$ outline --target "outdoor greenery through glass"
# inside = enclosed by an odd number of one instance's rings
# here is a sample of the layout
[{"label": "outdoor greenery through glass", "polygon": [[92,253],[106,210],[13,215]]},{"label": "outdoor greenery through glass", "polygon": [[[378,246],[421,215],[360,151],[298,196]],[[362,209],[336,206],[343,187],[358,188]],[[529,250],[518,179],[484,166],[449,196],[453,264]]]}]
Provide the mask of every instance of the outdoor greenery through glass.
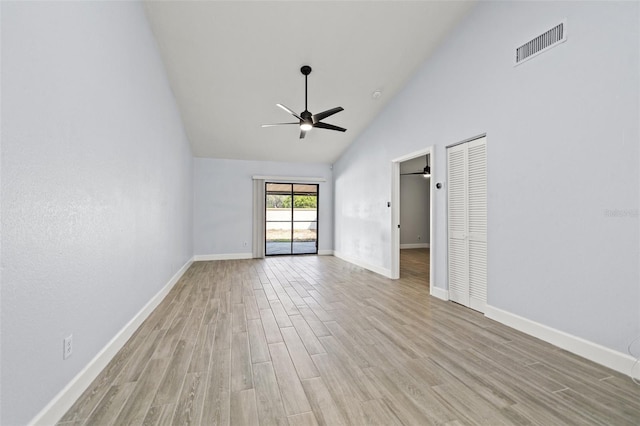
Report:
[{"label": "outdoor greenery through glass", "polygon": [[[292,197],[290,195],[286,196],[276,195],[272,194],[268,194],[266,200],[266,208],[291,208],[291,201]],[[296,195],[294,198],[294,208],[317,208],[317,195]]]}]

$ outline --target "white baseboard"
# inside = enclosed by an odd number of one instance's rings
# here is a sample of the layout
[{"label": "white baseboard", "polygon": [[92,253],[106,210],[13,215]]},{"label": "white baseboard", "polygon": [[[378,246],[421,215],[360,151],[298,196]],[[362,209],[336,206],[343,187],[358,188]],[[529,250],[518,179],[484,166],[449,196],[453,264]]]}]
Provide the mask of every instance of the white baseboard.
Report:
[{"label": "white baseboard", "polygon": [[430,244],[428,243],[417,243],[413,244],[400,244],[400,249],[411,249],[426,248],[430,248]]},{"label": "white baseboard", "polygon": [[628,354],[616,351],[598,344],[522,317],[489,305],[487,305],[485,311],[485,316],[510,327],[540,339],[587,359],[629,376],[635,373],[635,377],[640,379],[640,371],[632,372],[636,360]]},{"label": "white baseboard", "polygon": [[108,364],[145,320],[161,302],[182,276],[193,263],[193,259],[189,259],[170,280],[107,344],[32,420],[28,425],[55,425],[60,419],[71,407],[98,375]]},{"label": "white baseboard", "polygon": [[430,295],[440,299],[443,300],[448,301],[449,299],[449,293],[447,289],[443,289],[432,285],[430,287]]},{"label": "white baseboard", "polygon": [[318,255],[325,256],[330,256],[334,255],[334,251],[332,250],[318,250]]},{"label": "white baseboard", "polygon": [[253,253],[233,253],[229,254],[222,254],[200,255],[194,255],[194,261],[202,261],[225,260],[248,259],[253,259]]},{"label": "white baseboard", "polygon": [[378,267],[380,266],[370,264],[359,259],[348,256],[341,253],[337,251],[334,251],[334,256],[339,258],[343,260],[361,267],[384,276],[391,279],[391,270],[386,268]]}]

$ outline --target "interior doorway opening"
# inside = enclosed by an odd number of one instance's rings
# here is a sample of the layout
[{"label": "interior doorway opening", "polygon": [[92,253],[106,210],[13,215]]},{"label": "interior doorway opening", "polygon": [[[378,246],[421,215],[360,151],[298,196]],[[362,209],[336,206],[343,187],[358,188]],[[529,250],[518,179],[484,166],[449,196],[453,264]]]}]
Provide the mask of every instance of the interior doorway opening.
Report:
[{"label": "interior doorway opening", "polygon": [[265,182],[265,256],[305,254],[318,254],[318,214],[319,184],[282,183]]},{"label": "interior doorway opening", "polygon": [[419,283],[429,282],[430,234],[430,172],[429,155],[426,154],[401,162],[400,167],[400,272],[400,278],[416,279]]},{"label": "interior doorway opening", "polygon": [[432,257],[433,243],[433,182],[434,146],[402,156],[392,161],[392,221],[391,256],[392,262],[391,277],[395,279],[400,278],[401,268],[401,261],[403,278],[411,277],[433,288],[431,284],[434,273]]}]

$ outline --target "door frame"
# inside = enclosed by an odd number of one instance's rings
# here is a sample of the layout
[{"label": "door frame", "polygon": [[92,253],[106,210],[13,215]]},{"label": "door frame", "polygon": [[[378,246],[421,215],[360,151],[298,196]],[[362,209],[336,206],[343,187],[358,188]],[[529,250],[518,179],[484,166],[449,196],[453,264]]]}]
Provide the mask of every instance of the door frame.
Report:
[{"label": "door frame", "polygon": [[[263,222],[265,231],[263,237],[264,256],[278,256],[301,255],[318,255],[319,251],[319,205],[320,207],[319,198],[320,186],[319,182],[282,182],[272,181],[271,180],[263,182],[264,194],[264,217]],[[291,249],[291,253],[283,253],[267,254],[267,222],[268,222],[266,213],[267,207],[267,202],[266,200],[269,193],[266,187],[270,184],[280,184],[291,185]],[[295,198],[294,186],[297,185],[314,185],[316,188],[316,218],[315,222],[316,226],[315,253],[295,253],[293,249],[295,229],[295,225],[294,214],[295,208],[294,204]]]},{"label": "door frame", "polygon": [[431,168],[430,187],[430,197],[429,201],[430,205],[429,242],[430,251],[429,272],[429,280],[430,292],[433,296],[435,286],[433,282],[435,276],[433,251],[434,245],[434,198],[435,180],[434,176],[435,152],[435,144],[428,147],[396,158],[391,161],[392,172],[391,175],[391,235],[390,243],[391,259],[391,279],[400,279],[400,175],[400,163],[422,156],[429,155],[429,163]]}]

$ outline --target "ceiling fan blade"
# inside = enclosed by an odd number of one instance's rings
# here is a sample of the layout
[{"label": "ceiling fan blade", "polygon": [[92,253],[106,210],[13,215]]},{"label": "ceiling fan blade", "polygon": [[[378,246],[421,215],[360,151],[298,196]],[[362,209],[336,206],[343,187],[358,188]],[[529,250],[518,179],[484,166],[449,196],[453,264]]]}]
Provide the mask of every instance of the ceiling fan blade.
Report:
[{"label": "ceiling fan blade", "polygon": [[325,123],[319,122],[318,122],[314,124],[313,123],[313,127],[326,129],[344,132],[348,129]]},{"label": "ceiling fan blade", "polygon": [[269,127],[287,125],[293,125],[291,124],[299,125],[299,122],[292,122],[290,123],[278,123],[268,124],[264,124],[260,127]]},{"label": "ceiling fan blade", "polygon": [[289,108],[281,104],[276,104],[276,105],[292,115],[300,120],[302,120],[302,119],[299,115]]},{"label": "ceiling fan blade", "polygon": [[301,130],[300,135],[300,139],[304,139],[306,135],[307,132],[303,130]]},{"label": "ceiling fan blade", "polygon": [[312,118],[313,122],[316,123],[322,120],[323,119],[328,117],[334,114],[344,110],[342,107],[336,107],[313,115]]}]

